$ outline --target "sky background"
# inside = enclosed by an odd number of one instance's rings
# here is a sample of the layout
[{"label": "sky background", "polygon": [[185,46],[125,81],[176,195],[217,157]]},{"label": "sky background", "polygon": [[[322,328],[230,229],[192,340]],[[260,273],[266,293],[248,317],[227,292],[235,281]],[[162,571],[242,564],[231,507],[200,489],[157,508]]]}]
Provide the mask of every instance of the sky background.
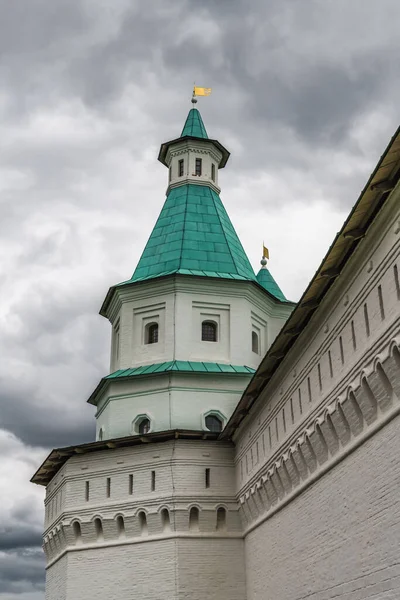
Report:
[{"label": "sky background", "polygon": [[102,376],[108,373],[110,327],[97,313],[109,286],[131,276],[164,201],[168,172],[157,160],[160,142],[178,137],[189,110],[192,83],[213,88],[212,96],[198,102],[209,135],[220,140],[232,153],[227,166],[219,175],[223,201],[254,268],[258,269],[263,239],[270,250],[270,270],[288,298],[296,301],[311,278],[398,125],[400,78],[399,0],[203,0],[0,0],[0,587],[0,600],[44,600],[44,562],[40,546],[43,521],[43,490],[28,481],[52,447],[94,440],[94,409],[85,402]]}]

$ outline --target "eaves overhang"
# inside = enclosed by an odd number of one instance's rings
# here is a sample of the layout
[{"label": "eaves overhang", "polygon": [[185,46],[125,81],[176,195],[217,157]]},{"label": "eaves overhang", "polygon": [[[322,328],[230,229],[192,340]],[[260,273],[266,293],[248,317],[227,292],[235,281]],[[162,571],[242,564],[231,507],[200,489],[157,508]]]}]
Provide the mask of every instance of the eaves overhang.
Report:
[{"label": "eaves overhang", "polygon": [[45,460],[33,476],[30,481],[36,484],[46,486],[70,458],[75,455],[87,454],[102,451],[107,451],[119,448],[126,448],[151,443],[160,443],[168,441],[180,439],[187,440],[217,440],[219,434],[214,432],[198,430],[186,430],[177,429],[165,431],[105,440],[83,444],[54,449]]},{"label": "eaves overhang", "polygon": [[214,276],[204,273],[203,275],[196,271],[184,273],[173,271],[173,272],[160,275],[153,277],[134,281],[128,280],[110,287],[100,309],[99,314],[104,317],[107,317],[108,309],[116,291],[129,286],[138,286],[157,281],[163,280],[169,277],[189,278],[197,277],[201,280],[204,278],[219,280],[247,282],[255,286],[276,303],[289,306],[296,306],[296,303],[289,300],[281,300],[263,287],[256,279],[252,280],[240,276],[230,277],[222,277],[216,273]]},{"label": "eaves overhang", "polygon": [[276,370],[308,323],[332,285],[343,269],[399,181],[400,177],[400,126],[394,135],[341,229],[337,235],[307,288],[279,334],[271,346],[245,391],[230,419],[220,436],[221,439],[230,439],[243,420],[260,397],[261,392],[265,389]]},{"label": "eaves overhang", "polygon": [[220,169],[225,167],[230,155],[229,151],[218,141],[213,139],[207,138],[200,138],[193,136],[183,136],[167,142],[161,144],[159,153],[158,158],[159,161],[166,166],[168,166],[166,160],[167,153],[170,146],[183,141],[187,140],[191,140],[204,143],[210,143],[214,145],[221,153],[222,157],[218,166]]}]

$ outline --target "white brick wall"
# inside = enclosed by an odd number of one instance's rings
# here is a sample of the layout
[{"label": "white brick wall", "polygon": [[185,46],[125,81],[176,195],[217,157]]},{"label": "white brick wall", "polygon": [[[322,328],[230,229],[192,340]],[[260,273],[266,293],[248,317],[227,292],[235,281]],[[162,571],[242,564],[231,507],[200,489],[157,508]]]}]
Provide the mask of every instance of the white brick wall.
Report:
[{"label": "white brick wall", "polygon": [[245,546],[247,582],[247,600],[298,600],[308,598],[312,600],[398,600],[400,593],[399,541],[400,537],[400,463],[398,459],[400,451],[400,417],[397,417],[306,491],[247,536]]}]

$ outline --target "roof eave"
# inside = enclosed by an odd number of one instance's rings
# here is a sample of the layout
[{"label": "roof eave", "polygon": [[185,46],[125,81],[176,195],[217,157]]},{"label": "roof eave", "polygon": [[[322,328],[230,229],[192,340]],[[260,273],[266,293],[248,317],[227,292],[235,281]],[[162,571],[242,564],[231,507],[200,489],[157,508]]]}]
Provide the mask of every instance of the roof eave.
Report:
[{"label": "roof eave", "polygon": [[[220,435],[221,439],[230,439],[252,407],[293,345],[300,334],[305,328],[310,319],[333,283],[352,255],[360,241],[381,209],[400,179],[400,126],[391,139],[385,151],[382,155],[340,231],[336,236],[316,272],[297,305],[265,356],[242,396],[235,410],[223,431]],[[360,227],[358,221],[365,216],[365,223]],[[360,208],[365,204],[364,213]],[[368,196],[374,194],[372,198]],[[361,213],[361,218],[357,213]]]},{"label": "roof eave", "polygon": [[85,454],[91,452],[112,450],[118,448],[130,447],[141,444],[163,442],[181,438],[182,439],[217,441],[219,434],[210,431],[198,430],[187,430],[175,429],[141,435],[129,436],[120,438],[116,438],[66,447],[54,449],[51,452],[30,480],[33,483],[46,486],[58,472],[65,463],[73,456],[79,454]]},{"label": "roof eave", "polygon": [[221,152],[222,156],[219,165],[218,165],[220,169],[225,167],[230,155],[229,151],[218,141],[213,139],[207,138],[200,138],[193,136],[183,136],[167,142],[163,143],[160,148],[158,159],[163,165],[168,166],[166,159],[167,153],[170,146],[174,144],[178,143],[184,140],[191,140],[212,143]]}]

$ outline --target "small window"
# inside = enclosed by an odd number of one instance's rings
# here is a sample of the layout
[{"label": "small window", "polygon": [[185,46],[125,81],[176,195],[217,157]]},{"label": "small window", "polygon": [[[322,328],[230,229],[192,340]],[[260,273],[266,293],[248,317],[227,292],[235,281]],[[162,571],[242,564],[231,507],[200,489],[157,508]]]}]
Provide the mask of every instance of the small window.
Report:
[{"label": "small window", "polygon": [[120,515],[119,515],[116,520],[116,522],[118,534],[119,537],[123,537],[125,534],[125,527],[124,518]]},{"label": "small window", "polygon": [[201,176],[202,174],[202,159],[200,158],[196,158],[195,161],[195,175],[197,176]]},{"label": "small window", "polygon": [[198,531],[199,529],[199,510],[197,507],[193,507],[190,509],[189,516],[189,529],[192,530]]},{"label": "small window", "polygon": [[215,342],[217,342],[217,325],[215,322],[211,321],[203,321],[202,324],[202,341]]},{"label": "small window", "polygon": [[132,495],[133,493],[133,474],[130,474],[129,477],[129,494]]},{"label": "small window", "polygon": [[109,498],[111,495],[111,478],[107,478],[106,483],[106,496]]},{"label": "small window", "polygon": [[178,176],[181,177],[183,176],[184,172],[184,159],[180,159],[178,162]]},{"label": "small window", "polygon": [[171,525],[169,512],[168,509],[163,508],[161,512],[161,517],[162,527],[163,531],[168,531],[171,529]]},{"label": "small window", "polygon": [[212,415],[207,415],[205,418],[205,424],[208,430],[214,432],[221,432],[223,428],[223,422],[221,418],[214,414],[210,414]]},{"label": "small window", "polygon": [[205,471],[205,487],[208,488],[210,487],[210,468],[206,468]]},{"label": "small window", "polygon": [[101,519],[97,518],[95,518],[94,523],[95,531],[97,540],[102,540],[103,538],[103,528]]},{"label": "small window", "polygon": [[139,434],[145,434],[149,433],[150,429],[150,420],[147,418],[143,418],[140,422],[138,428],[138,429]]},{"label": "small window", "polygon": [[100,428],[99,432],[99,436],[98,437],[99,441],[102,441],[103,439],[103,428]]},{"label": "small window", "polygon": [[172,167],[169,167],[169,182],[171,182],[172,176]]},{"label": "small window", "polygon": [[155,471],[151,471],[151,491],[155,491],[156,481],[156,475]]},{"label": "small window", "polygon": [[215,165],[216,164],[212,163],[211,168],[211,175],[212,181],[216,182],[215,181]]},{"label": "small window", "polygon": [[259,339],[258,335],[254,330],[252,333],[252,352],[259,354]]},{"label": "small window", "polygon": [[147,524],[147,520],[146,513],[145,513],[142,511],[140,511],[138,515],[139,525],[140,531],[142,535],[145,534],[147,534],[148,529]]},{"label": "small window", "polygon": [[222,507],[221,507],[217,509],[216,529],[220,531],[221,530],[225,530],[226,528],[226,509]]},{"label": "small window", "polygon": [[151,323],[147,325],[146,324],[145,335],[145,344],[151,344],[158,343],[159,335],[159,328],[158,323]]},{"label": "small window", "polygon": [[89,481],[86,481],[85,484],[85,500],[88,501],[89,501],[90,491],[89,485]]},{"label": "small window", "polygon": [[75,541],[80,541],[81,539],[81,527],[79,522],[75,521],[72,526],[75,539]]}]

